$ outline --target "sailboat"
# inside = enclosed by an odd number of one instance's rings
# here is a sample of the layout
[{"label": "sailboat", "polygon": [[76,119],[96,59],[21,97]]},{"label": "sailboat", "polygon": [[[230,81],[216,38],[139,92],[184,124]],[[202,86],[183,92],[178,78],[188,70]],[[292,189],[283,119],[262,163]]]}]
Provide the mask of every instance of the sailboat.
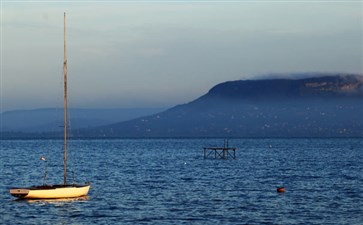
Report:
[{"label": "sailboat", "polygon": [[63,65],[64,83],[64,142],[63,146],[64,152],[64,180],[63,184],[54,185],[50,185],[34,186],[26,188],[10,188],[10,194],[15,197],[22,199],[52,199],[71,198],[75,198],[85,196],[88,194],[90,187],[90,183],[88,182],[84,184],[68,184],[67,181],[67,70],[66,47],[66,13],[64,13],[64,61]]}]

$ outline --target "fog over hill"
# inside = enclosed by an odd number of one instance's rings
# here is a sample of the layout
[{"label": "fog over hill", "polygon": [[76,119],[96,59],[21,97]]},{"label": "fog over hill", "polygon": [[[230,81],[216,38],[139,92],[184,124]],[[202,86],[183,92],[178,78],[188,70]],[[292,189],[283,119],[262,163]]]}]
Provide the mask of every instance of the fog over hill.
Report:
[{"label": "fog over hill", "polygon": [[317,73],[318,77],[299,79],[279,79],[245,80],[231,81],[219,84],[212,88],[208,93],[189,103],[177,106],[161,113],[103,127],[96,129],[85,131],[83,135],[88,136],[121,137],[363,137],[363,80],[361,75],[351,75],[337,74],[326,76]]},{"label": "fog over hill", "polygon": [[[152,115],[144,116],[126,121],[90,128],[79,129],[73,132],[73,137],[122,138],[167,137],[294,137],[363,137],[363,76],[351,74],[328,74],[324,76],[320,74],[309,74],[309,78],[294,79],[280,78],[274,79],[244,80],[230,81],[219,84],[211,88],[208,93],[186,104],[179,105],[162,112],[152,112]],[[61,133],[46,134],[42,136],[61,136]],[[12,135],[3,134],[4,138]]]}]

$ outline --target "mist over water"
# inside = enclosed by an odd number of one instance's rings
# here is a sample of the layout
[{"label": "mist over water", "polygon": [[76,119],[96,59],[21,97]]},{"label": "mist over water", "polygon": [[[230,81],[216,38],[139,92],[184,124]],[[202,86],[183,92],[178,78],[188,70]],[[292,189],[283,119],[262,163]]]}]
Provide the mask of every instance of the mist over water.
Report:
[{"label": "mist over water", "polygon": [[[363,165],[363,139],[346,139],[230,139],[229,146],[238,148],[235,160],[203,159],[203,147],[223,146],[223,139],[124,139],[102,140],[78,140],[70,142],[69,151],[69,180],[72,181],[72,170],[74,170],[76,182],[91,181],[92,185],[88,199],[81,199],[74,201],[16,201],[8,192],[9,188],[15,186],[26,186],[43,184],[44,165],[39,156],[46,156],[48,161],[48,176],[47,183],[62,183],[62,142],[58,140],[2,140],[0,149],[1,173],[0,204],[0,224],[363,224],[363,218]],[[285,193],[276,193],[276,187],[281,185],[285,186]]]}]

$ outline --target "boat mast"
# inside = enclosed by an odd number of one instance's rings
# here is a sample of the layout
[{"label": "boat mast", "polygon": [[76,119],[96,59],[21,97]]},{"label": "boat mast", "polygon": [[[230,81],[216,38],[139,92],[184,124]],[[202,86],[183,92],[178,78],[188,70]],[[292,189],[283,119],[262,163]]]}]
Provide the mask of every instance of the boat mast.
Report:
[{"label": "boat mast", "polygon": [[66,49],[66,14],[64,11],[64,63],[63,67],[64,79],[64,185],[68,184],[67,183],[67,170],[66,172],[67,165],[67,68]]}]

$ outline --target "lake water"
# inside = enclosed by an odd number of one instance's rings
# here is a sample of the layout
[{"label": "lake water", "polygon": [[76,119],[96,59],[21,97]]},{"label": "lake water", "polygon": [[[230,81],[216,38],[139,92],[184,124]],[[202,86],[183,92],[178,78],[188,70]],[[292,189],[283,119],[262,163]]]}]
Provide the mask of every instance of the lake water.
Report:
[{"label": "lake water", "polygon": [[[43,184],[45,162],[38,159],[42,156],[46,156],[48,165],[47,183],[63,183],[62,140],[1,140],[0,156],[0,224],[198,224],[363,224],[363,139],[231,139],[229,145],[238,148],[235,160],[203,159],[203,147],[222,146],[224,139],[114,139],[112,140],[73,140],[69,146],[68,179],[72,183],[72,170],[76,181],[91,181],[92,185],[88,199],[80,199],[73,201],[17,201],[8,192],[9,187],[39,185]],[[276,187],[281,185],[285,186],[285,193],[276,193]]]}]

